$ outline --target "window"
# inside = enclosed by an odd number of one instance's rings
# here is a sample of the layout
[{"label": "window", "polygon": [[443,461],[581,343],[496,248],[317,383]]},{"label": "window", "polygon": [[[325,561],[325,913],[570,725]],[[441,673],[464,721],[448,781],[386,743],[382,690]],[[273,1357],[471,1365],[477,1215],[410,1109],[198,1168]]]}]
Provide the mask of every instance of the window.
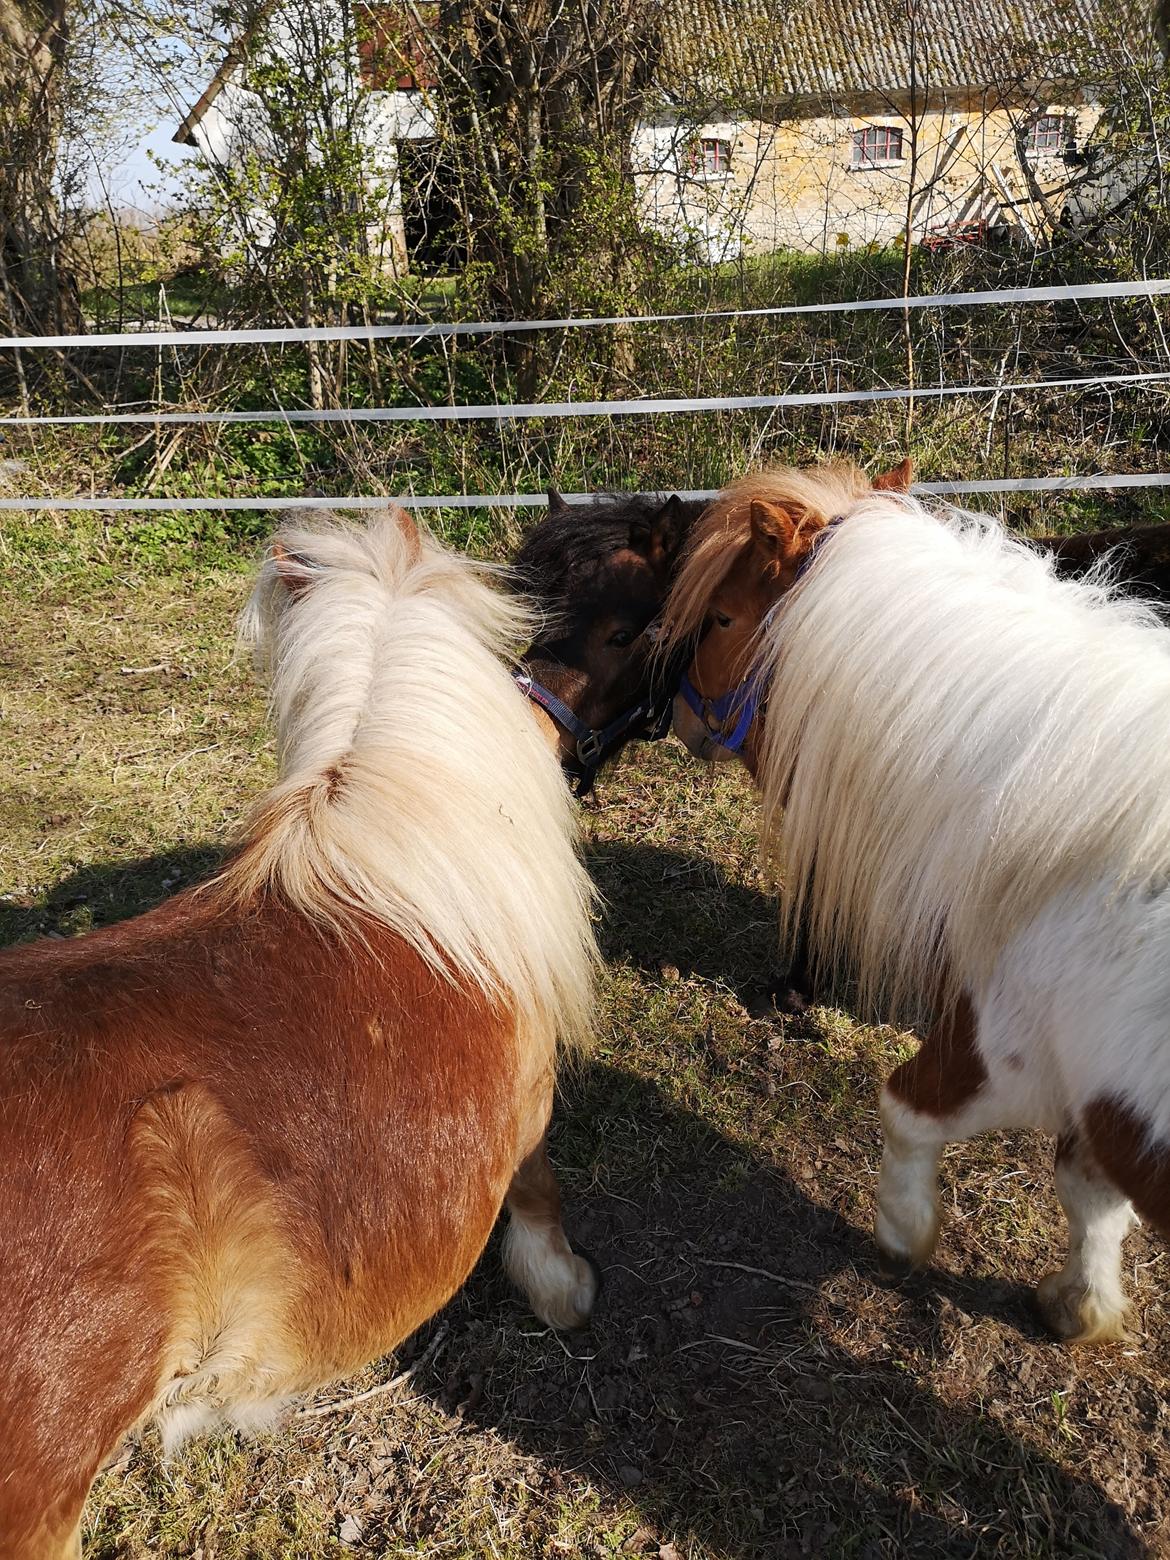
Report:
[{"label": "window", "polygon": [[425,25],[421,29],[413,18],[389,4],[361,3],[354,7],[360,79],[366,90],[395,90],[410,91],[435,86],[436,80],[426,43],[425,28],[437,21],[437,5],[422,5],[419,10]]},{"label": "window", "polygon": [[1025,137],[1025,149],[1030,156],[1057,156],[1063,153],[1072,142],[1072,125],[1065,117],[1056,115],[1043,115],[1028,126]]},{"label": "window", "polygon": [[725,175],[730,172],[732,144],[729,140],[718,138],[702,138],[693,146],[691,154],[691,168],[694,173],[705,175]]},{"label": "window", "polygon": [[854,131],[852,141],[852,165],[856,167],[899,161],[903,159],[903,133],[900,128],[880,125],[866,127]]}]

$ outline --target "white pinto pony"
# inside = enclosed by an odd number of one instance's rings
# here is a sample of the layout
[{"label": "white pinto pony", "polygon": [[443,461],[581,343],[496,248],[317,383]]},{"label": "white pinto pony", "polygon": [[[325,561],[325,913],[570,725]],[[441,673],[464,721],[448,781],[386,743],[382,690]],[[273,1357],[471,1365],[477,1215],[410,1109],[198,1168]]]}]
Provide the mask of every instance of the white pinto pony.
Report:
[{"label": "white pinto pony", "polygon": [[[869,998],[880,992],[936,1017],[920,1053],[893,1074],[881,1097],[885,1141],[876,1234],[892,1265],[920,1265],[931,1255],[938,1233],[937,1169],[943,1145],[990,1129],[1032,1127],[1059,1134],[1055,1184],[1069,1223],[1069,1260],[1040,1284],[1037,1298],[1049,1326],[1071,1342],[1123,1336],[1127,1311],[1119,1262],[1134,1210],[1170,1235],[1170,633],[1152,607],[1118,597],[1103,579],[1058,581],[1051,561],[985,518],[872,491],[851,467],[746,477],[699,523],[667,614],[667,643],[697,642],[687,695],[676,704],[676,731],[700,755],[719,758],[733,728],[763,793],[765,846],[784,866],[789,923],[805,914],[820,959],[846,958]],[[744,700],[755,698],[761,712],[743,743]]]}]

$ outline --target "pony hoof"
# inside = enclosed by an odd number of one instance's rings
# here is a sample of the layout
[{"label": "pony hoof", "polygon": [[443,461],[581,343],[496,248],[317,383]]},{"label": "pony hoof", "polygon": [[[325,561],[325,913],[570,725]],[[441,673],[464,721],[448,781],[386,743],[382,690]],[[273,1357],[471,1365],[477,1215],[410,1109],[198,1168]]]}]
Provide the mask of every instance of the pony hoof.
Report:
[{"label": "pony hoof", "polygon": [[900,1220],[896,1225],[879,1206],[875,1230],[879,1271],[883,1278],[900,1282],[929,1263],[938,1239],[939,1221],[933,1209],[919,1209],[917,1218]]},{"label": "pony hoof", "polygon": [[776,991],[775,1006],[779,1012],[788,1016],[798,1017],[806,1015],[814,1004],[814,994],[798,986],[792,985],[783,985]]},{"label": "pony hoof", "polygon": [[768,1019],[777,1015],[797,1018],[805,1016],[815,1004],[813,993],[798,985],[791,984],[785,979],[781,979],[767,986],[755,989],[745,995],[744,1004],[750,1016],[759,1019]]},{"label": "pony hoof", "polygon": [[896,1253],[879,1246],[878,1251],[878,1273],[881,1280],[889,1284],[901,1284],[910,1278],[919,1266],[903,1253]]},{"label": "pony hoof", "polygon": [[1036,1289],[1036,1303],[1044,1324],[1052,1334],[1067,1344],[1089,1344],[1115,1341],[1136,1342],[1136,1334],[1128,1327],[1129,1306],[1108,1307],[1083,1284],[1067,1278],[1058,1270],[1042,1279]]},{"label": "pony hoof", "polygon": [[592,1275],[593,1285],[593,1302],[594,1306],[605,1284],[603,1269],[590,1252],[579,1247],[574,1249],[577,1260],[587,1265]]},{"label": "pony hoof", "polygon": [[534,1313],[547,1326],[561,1332],[576,1332],[588,1326],[601,1284],[601,1271],[590,1257],[571,1252],[547,1265],[524,1286]]},{"label": "pony hoof", "polygon": [[568,1259],[565,1281],[538,1297],[531,1297],[534,1311],[540,1320],[559,1331],[576,1331],[588,1326],[601,1283],[600,1271],[590,1257],[575,1253]]}]

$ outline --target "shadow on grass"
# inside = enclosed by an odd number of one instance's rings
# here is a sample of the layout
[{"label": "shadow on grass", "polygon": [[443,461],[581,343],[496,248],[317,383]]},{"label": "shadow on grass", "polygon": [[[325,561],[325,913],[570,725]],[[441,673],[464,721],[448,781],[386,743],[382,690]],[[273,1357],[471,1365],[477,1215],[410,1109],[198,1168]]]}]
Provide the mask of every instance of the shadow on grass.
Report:
[{"label": "shadow on grass", "polygon": [[163,852],[151,857],[91,864],[79,868],[57,883],[47,895],[12,897],[0,881],[0,947],[54,934],[68,936],[141,913],[185,887],[209,876],[225,857],[225,848],[212,842]]},{"label": "shadow on grass", "polygon": [[[650,1554],[672,1541],[750,1560],[795,1556],[971,1557],[1003,1554],[1133,1556],[1149,1553],[1125,1512],[1100,1488],[1006,1426],[995,1401],[1020,1396],[1022,1374],[1041,1401],[1068,1382],[1070,1356],[1044,1337],[1022,1284],[928,1272],[895,1293],[878,1284],[871,1238],[790,1176],[671,1104],[656,1086],[616,1066],[594,1065],[572,1081],[561,1103],[552,1152],[566,1174],[570,1237],[600,1260],[606,1280],[591,1330],[571,1340],[540,1332],[507,1289],[493,1244],[469,1283],[443,1315],[450,1332],[429,1384],[442,1406],[540,1456],[555,1478],[579,1470],[613,1497],[628,1496],[638,1509]],[[601,1154],[607,1190],[580,1184]],[[423,1351],[438,1323],[431,1323],[409,1346]]]},{"label": "shadow on grass", "polygon": [[653,977],[670,967],[729,989],[743,1004],[757,1005],[788,961],[778,946],[778,905],[775,897],[737,882],[710,859],[652,845],[610,841],[590,843],[585,858],[602,893],[604,907],[600,938],[607,959],[621,959]]},{"label": "shadow on grass", "polygon": [[[552,1146],[565,1179],[570,1235],[597,1258],[607,1279],[590,1333],[561,1339],[535,1324],[501,1277],[497,1235],[462,1293],[407,1344],[395,1366],[428,1356],[413,1385],[468,1428],[498,1434],[540,1460],[529,1498],[556,1508],[585,1475],[602,1496],[598,1535],[632,1502],[640,1524],[625,1552],[719,1554],[750,1560],[810,1557],[1138,1556],[1149,1552],[1127,1513],[1100,1485],[1042,1449],[1044,1420],[1026,1436],[1008,1422],[1067,1383],[1070,1357],[1042,1337],[1021,1284],[931,1272],[896,1293],[876,1284],[870,1233],[834,1209],[830,1193],[672,1100],[661,1085],[614,1062],[596,1060],[567,1077]],[[739,992],[775,957],[773,901],[729,881],[709,864],[650,847],[604,846],[590,857],[609,904],[603,937],[608,953],[652,972],[665,962]],[[60,883],[43,905],[6,906],[0,941],[77,929],[79,913],[97,924],[139,911],[212,869],[222,853],[211,845],[86,868]],[[363,1549],[402,1538],[393,1510],[366,1510]],[[603,1538],[577,1529],[569,1553],[611,1553]],[[825,1124],[812,1119],[794,1129],[818,1153]]]}]

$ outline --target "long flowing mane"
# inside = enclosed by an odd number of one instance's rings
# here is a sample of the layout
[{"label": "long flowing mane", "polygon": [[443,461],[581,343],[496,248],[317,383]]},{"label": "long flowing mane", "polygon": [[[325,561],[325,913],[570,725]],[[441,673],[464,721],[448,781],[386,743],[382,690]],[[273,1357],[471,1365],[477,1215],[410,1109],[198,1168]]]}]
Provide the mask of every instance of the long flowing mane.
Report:
[{"label": "long flowing mane", "polygon": [[751,538],[751,505],[758,500],[771,502],[802,518],[799,523],[818,529],[870,491],[870,480],[855,464],[843,461],[808,470],[788,466],[750,473],[735,481],[713,501],[692,530],[665,612],[661,642],[663,649],[675,648],[694,638],[701,629],[710,600]]},{"label": "long flowing mane", "polygon": [[[256,809],[241,848],[207,890],[223,902],[242,905],[270,892],[336,933],[360,936],[368,917],[397,931],[443,978],[463,980],[553,1026],[563,1037],[581,1037],[587,1026],[595,953],[589,916],[595,893],[575,854],[576,818],[560,769],[502,661],[529,632],[528,609],[489,583],[493,572],[415,535],[400,513],[389,511],[358,527],[331,517],[318,529],[285,531],[265,563],[241,628],[269,663],[281,778]],[[304,572],[290,590],[288,559]]]},{"label": "long flowing mane", "polygon": [[1170,635],[1152,606],[1120,598],[1101,575],[1079,582],[1057,580],[1052,561],[987,519],[945,508],[934,514],[913,500],[875,494],[854,506],[764,634],[762,654],[770,689],[761,765],[766,841],[784,867],[790,918],[808,908],[814,941],[824,958],[845,954],[871,996],[881,987],[922,1007],[966,991],[983,992],[1006,943],[1062,892],[1164,888],[1170,863]]}]

